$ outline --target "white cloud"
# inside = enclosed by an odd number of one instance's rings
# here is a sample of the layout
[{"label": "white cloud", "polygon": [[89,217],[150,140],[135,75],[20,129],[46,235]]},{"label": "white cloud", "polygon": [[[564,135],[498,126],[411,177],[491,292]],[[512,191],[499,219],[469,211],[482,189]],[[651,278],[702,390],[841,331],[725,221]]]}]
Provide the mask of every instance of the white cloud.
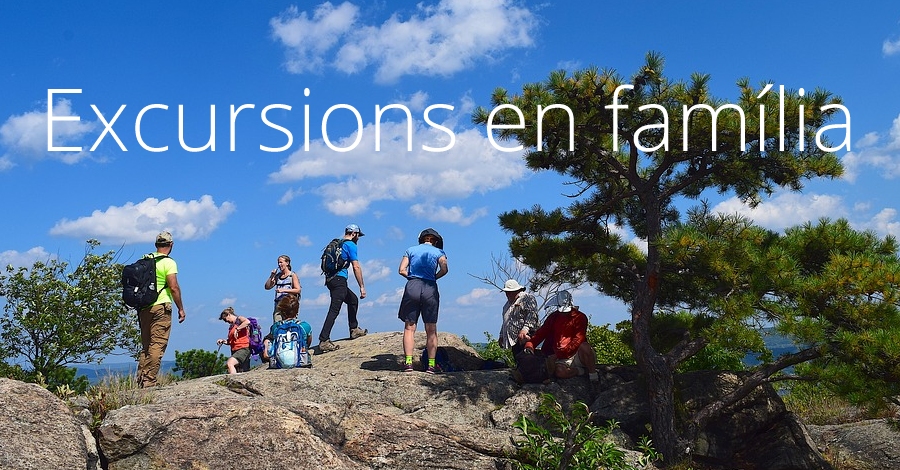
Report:
[{"label": "white cloud", "polygon": [[876,170],[884,179],[892,179],[900,177],[900,114],[893,121],[891,127],[886,135],[873,132],[868,133],[856,143],[857,151],[846,153],[841,159],[844,169],[843,179],[851,183],[855,182],[863,168],[870,167]]},{"label": "white cloud", "polygon": [[358,16],[359,8],[346,1],[335,8],[329,1],[316,7],[311,19],[305,12],[299,12],[296,6],[291,6],[278,17],[270,20],[273,36],[287,48],[286,69],[297,74],[320,69],[325,65],[325,58],[327,54],[343,36],[351,31]]},{"label": "white cloud", "polygon": [[446,207],[430,203],[426,204],[415,204],[410,207],[410,213],[417,218],[433,222],[444,222],[457,224],[463,226],[468,226],[478,219],[487,215],[489,211],[485,208],[478,208],[468,215],[464,215],[464,209],[458,206]]},{"label": "white cloud", "polygon": [[312,242],[310,237],[306,235],[302,236],[298,236],[296,241],[298,245],[298,246],[305,247],[312,246]]},{"label": "white cloud", "polygon": [[404,288],[400,287],[382,294],[376,299],[373,304],[381,306],[387,305],[392,306],[398,306],[402,298]]},{"label": "white cloud", "polygon": [[732,214],[737,213],[748,217],[760,226],[773,230],[780,230],[810,221],[814,222],[823,217],[832,219],[847,218],[849,214],[841,197],[832,195],[812,194],[800,194],[791,192],[778,195],[752,209],[735,197],[730,198],[718,204],[712,208],[713,212]]},{"label": "white cloud", "polygon": [[20,252],[13,250],[9,250],[0,252],[0,271],[4,270],[9,265],[16,267],[32,267],[36,261],[46,262],[57,256],[49,254],[43,247],[39,246],[30,249],[24,252]]},{"label": "white cloud", "polygon": [[237,302],[237,298],[235,297],[226,297],[221,300],[219,304],[224,307],[232,306],[236,304]]},{"label": "white cloud", "polygon": [[277,204],[283,205],[288,203],[294,199],[294,198],[303,194],[303,190],[299,189],[288,188],[279,200]]},{"label": "white cloud", "polygon": [[73,220],[64,219],[58,222],[49,232],[53,235],[101,238],[113,238],[126,243],[145,243],[153,240],[155,235],[161,230],[170,230],[176,241],[207,238],[236,208],[230,201],[217,206],[211,196],[205,195],[198,200],[178,201],[171,198],[160,200],[151,197],[137,204],[129,202],[122,206],[111,206],[104,211],[96,210],[90,215]]},{"label": "white cloud", "polygon": [[[0,159],[0,172],[13,167],[15,158],[48,159],[54,159],[69,164],[74,164],[90,156],[90,152],[83,150],[79,152],[49,152],[47,138],[47,114],[45,109],[27,112],[23,114],[9,117],[0,127],[0,142],[6,149],[5,155]],[[55,121],[53,126],[54,146],[65,146],[84,147],[83,137],[96,129],[97,121],[82,121]],[[53,116],[69,116],[74,115],[70,101],[66,99],[60,99],[53,107]]]},{"label": "white cloud", "polygon": [[900,51],[900,38],[892,40],[887,39],[883,42],[882,51],[885,56],[890,56],[896,54]]},{"label": "white cloud", "polygon": [[370,66],[376,67],[375,77],[378,82],[391,83],[405,75],[446,76],[473,67],[476,63],[492,60],[494,55],[510,49],[531,46],[538,21],[530,10],[513,5],[511,0],[442,0],[435,5],[417,4],[416,11],[407,18],[396,12],[382,24],[362,24],[359,8],[347,1],[336,7],[327,2],[317,6],[312,15],[293,7],[270,21],[274,37],[286,47],[286,69],[297,74],[319,70],[326,66],[348,73],[357,73]]},{"label": "white cloud", "polygon": [[484,299],[496,296],[498,291],[496,289],[482,288],[474,288],[468,293],[457,298],[456,303],[463,306],[484,305]]},{"label": "white cloud", "polygon": [[900,221],[897,220],[897,210],[892,208],[884,208],[870,220],[862,224],[860,228],[865,229],[873,230],[877,233],[884,235],[891,235],[895,237],[900,237]]},{"label": "white cloud", "polygon": [[[380,151],[376,151],[376,134],[374,124],[365,125],[358,145],[351,152],[337,152],[329,148],[323,139],[310,142],[310,152],[299,149],[290,155],[277,172],[270,174],[270,181],[281,183],[316,179],[307,184],[307,193],[316,193],[322,198],[325,209],[337,215],[347,216],[362,213],[375,201],[386,200],[415,201],[412,213],[437,221],[451,221],[465,225],[486,214],[486,209],[480,208],[467,215],[462,208],[437,206],[436,201],[464,199],[474,193],[501,189],[525,177],[528,172],[520,153],[500,152],[492,146],[484,134],[472,128],[454,133],[455,142],[449,150],[442,152],[427,152],[421,146],[440,147],[449,146],[450,135],[414,119],[412,130],[412,151],[407,151],[407,124],[402,122],[383,122],[380,127]],[[469,112],[470,103],[464,99],[463,107],[440,125],[453,130],[454,124],[461,114]],[[351,148],[359,133],[355,132],[347,137],[336,138],[332,143],[340,148]]]}]

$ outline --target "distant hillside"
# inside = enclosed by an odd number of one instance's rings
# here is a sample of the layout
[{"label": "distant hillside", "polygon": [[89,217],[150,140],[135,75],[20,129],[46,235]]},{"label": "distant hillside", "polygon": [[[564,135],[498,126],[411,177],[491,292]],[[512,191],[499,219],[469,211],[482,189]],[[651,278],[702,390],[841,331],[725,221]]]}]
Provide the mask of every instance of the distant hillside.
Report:
[{"label": "distant hillside", "polygon": [[[137,362],[128,362],[126,363],[105,363],[97,365],[91,364],[76,366],[77,376],[86,376],[91,384],[97,384],[103,377],[110,376],[120,376],[122,377],[136,374]],[[171,373],[175,365],[175,361],[162,361],[161,368],[161,373]]]}]

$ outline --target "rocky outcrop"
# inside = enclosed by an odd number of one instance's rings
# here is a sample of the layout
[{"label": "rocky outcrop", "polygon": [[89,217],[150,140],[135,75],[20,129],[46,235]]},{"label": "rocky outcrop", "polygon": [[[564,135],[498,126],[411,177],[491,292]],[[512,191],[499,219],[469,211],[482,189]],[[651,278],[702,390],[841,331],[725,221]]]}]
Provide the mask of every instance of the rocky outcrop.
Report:
[{"label": "rocky outcrop", "polygon": [[811,425],[807,427],[812,438],[818,445],[822,452],[831,456],[832,460],[846,464],[847,468],[863,468],[867,470],[894,470],[900,468],[900,432],[895,425],[884,419],[875,419],[846,424],[822,426],[818,425]]},{"label": "rocky outcrop", "polygon": [[48,469],[97,469],[99,459],[95,440],[88,428],[77,420],[64,402],[42,387],[0,377],[0,463],[0,468],[29,470]]},{"label": "rocky outcrop", "polygon": [[[455,368],[466,371],[434,375],[400,372],[401,333],[377,333],[352,341],[338,341],[341,350],[313,357],[313,369],[273,370],[258,368],[247,373],[184,381],[144,391],[138,405],[129,405],[108,413],[96,436],[105,469],[184,468],[269,468],[297,466],[297,462],[329,469],[397,469],[420,468],[463,469],[511,469],[518,431],[511,426],[522,414],[541,422],[535,411],[543,393],[552,393],[565,408],[577,400],[590,404],[601,425],[609,418],[619,421],[625,434],[617,435],[618,444],[625,447],[647,431],[646,393],[635,368],[603,367],[599,386],[592,386],[582,377],[540,385],[519,385],[512,381],[508,370],[479,370],[483,361],[454,335],[440,334],[440,343],[450,356]],[[764,389],[704,430],[696,456],[712,467],[752,469],[828,468],[810,443],[804,427],[791,416],[773,391]],[[22,429],[21,415],[33,415],[32,424],[11,447],[3,437],[0,468],[96,468],[97,452],[90,449],[93,441],[60,400],[36,386],[6,380],[5,386],[28,387],[16,393],[4,392],[8,421],[0,430]],[[688,406],[697,406],[728,389],[734,378],[725,373],[681,377],[681,397]],[[43,456],[47,448],[61,449],[51,457],[75,456],[48,464]],[[47,436],[53,442],[27,443],[36,436]],[[417,348],[424,347],[424,335],[417,336]],[[11,401],[9,395],[26,397]],[[31,397],[40,397],[40,406]]]}]

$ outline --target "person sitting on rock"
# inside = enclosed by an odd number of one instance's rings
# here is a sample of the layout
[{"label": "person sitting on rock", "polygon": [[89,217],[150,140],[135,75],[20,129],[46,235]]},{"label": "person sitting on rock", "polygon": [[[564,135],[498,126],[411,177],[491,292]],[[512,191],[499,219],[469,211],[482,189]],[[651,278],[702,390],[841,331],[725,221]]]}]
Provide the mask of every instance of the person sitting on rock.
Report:
[{"label": "person sitting on rock", "polygon": [[[289,294],[281,298],[276,306],[276,313],[283,319],[272,325],[269,333],[264,337],[261,358],[264,363],[268,362],[270,368],[278,368],[274,357],[270,354],[270,350],[274,341],[274,335],[281,325],[287,322],[292,322],[299,323],[300,327],[303,331],[306,338],[306,350],[302,352],[312,356],[312,350],[310,346],[312,339],[312,329],[310,324],[304,321],[297,322],[297,317],[299,310],[299,302],[297,296]],[[306,361],[309,362],[309,357]]]},{"label": "person sitting on rock", "polygon": [[554,377],[563,379],[587,374],[591,382],[598,382],[598,376],[596,369],[596,355],[586,337],[588,321],[586,315],[578,310],[573,304],[572,296],[568,291],[564,290],[559,292],[548,304],[548,308],[555,308],[554,312],[547,317],[543,324],[524,345],[526,353],[534,354],[535,346],[543,343],[541,350],[555,362],[550,369]]}]

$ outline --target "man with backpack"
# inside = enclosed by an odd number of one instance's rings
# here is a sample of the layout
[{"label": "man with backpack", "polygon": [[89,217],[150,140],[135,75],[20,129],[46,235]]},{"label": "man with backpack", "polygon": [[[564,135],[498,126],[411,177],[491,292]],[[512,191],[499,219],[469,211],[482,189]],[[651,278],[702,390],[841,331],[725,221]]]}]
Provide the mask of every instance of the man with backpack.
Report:
[{"label": "man with backpack", "polygon": [[[366,290],[364,285],[362,269],[358,259],[358,239],[364,235],[357,224],[350,224],[345,229],[345,233],[342,239],[337,239],[338,243],[330,243],[323,254],[323,273],[326,277],[325,285],[329,290],[331,301],[319,338],[319,352],[325,353],[337,350],[339,346],[333,343],[330,338],[331,331],[343,304],[347,304],[348,323],[351,340],[367,334],[367,330],[359,328],[357,317],[359,298],[366,298]],[[359,297],[348,287],[348,266],[352,267],[360,292]],[[334,245],[338,245],[340,249],[336,256],[331,255],[330,250],[334,249]]]},{"label": "man with backpack", "polygon": [[155,259],[156,281],[156,286],[162,286],[154,303],[139,308],[138,315],[142,347],[138,360],[138,383],[143,388],[156,386],[162,358],[166,350],[172,323],[172,303],[177,307],[179,323],[185,321],[186,315],[183,305],[181,291],[177,278],[178,271],[176,262],[169,256],[173,248],[173,238],[171,232],[163,231],[158,234],[155,244],[156,252],[145,256]]}]

